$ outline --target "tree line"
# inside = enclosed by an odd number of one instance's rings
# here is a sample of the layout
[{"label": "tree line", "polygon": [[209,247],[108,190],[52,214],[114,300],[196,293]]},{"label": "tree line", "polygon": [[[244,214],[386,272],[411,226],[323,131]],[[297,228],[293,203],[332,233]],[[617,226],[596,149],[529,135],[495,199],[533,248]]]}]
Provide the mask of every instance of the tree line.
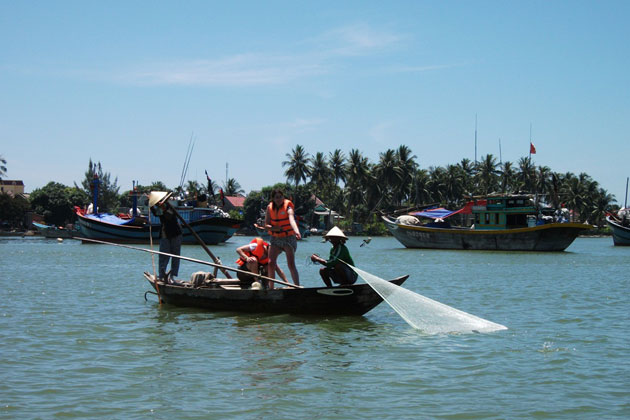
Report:
[{"label": "tree line", "polygon": [[[318,152],[311,156],[301,145],[296,145],[282,163],[287,182],[265,187],[248,194],[242,216],[246,225],[253,225],[269,201],[269,194],[273,188],[283,188],[296,204],[296,212],[306,217],[315,205],[311,198],[315,196],[322,200],[326,206],[344,216],[342,224],[344,228],[355,222],[370,226],[374,233],[385,230],[377,215],[403,208],[434,204],[454,209],[463,206],[471,197],[496,193],[528,193],[544,195],[551,206],[570,208],[573,220],[603,226],[606,212],[616,210],[615,198],[587,174],[558,173],[545,166],[536,166],[529,157],[521,157],[518,162],[500,162],[491,154],[484,155],[477,163],[465,158],[455,164],[422,168],[410,148],[405,145],[379,153],[378,161],[372,163],[359,149],[351,149],[347,155],[340,148],[328,153]],[[47,223],[61,225],[74,221],[74,206],[85,207],[92,199],[92,182],[96,174],[100,182],[99,193],[99,210],[113,212],[132,206],[131,189],[120,193],[117,180],[91,159],[80,185],[68,186],[52,181],[47,185],[32,192],[28,203],[18,202],[4,194],[0,195],[0,220],[6,223],[17,224],[27,209],[43,215]],[[170,189],[160,180],[147,185],[135,185],[135,189],[142,194],[152,191],[174,191],[176,195],[188,200],[204,197],[211,203],[221,205],[222,196],[245,194],[240,184],[232,177],[220,186],[207,177],[206,182],[190,181]],[[6,174],[6,160],[0,156],[0,178]]]},{"label": "tree line", "polygon": [[285,175],[297,187],[301,182],[307,186],[330,207],[342,214],[349,220],[359,222],[369,222],[375,213],[392,211],[399,208],[420,206],[432,203],[453,209],[461,207],[472,197],[498,193],[527,193],[544,195],[548,203],[556,208],[565,207],[572,210],[573,220],[604,226],[606,212],[616,208],[614,195],[610,194],[586,173],[575,174],[570,172],[562,173],[552,171],[548,166],[536,166],[529,157],[522,157],[516,162],[500,162],[491,154],[484,155],[477,163],[465,158],[458,163],[441,166],[420,167],[414,154],[408,146],[402,144],[396,149],[389,149],[379,154],[378,162],[371,162],[357,149],[351,149],[347,156],[339,148],[329,153],[317,152],[311,156],[301,145],[297,145],[282,164],[286,168]]}]

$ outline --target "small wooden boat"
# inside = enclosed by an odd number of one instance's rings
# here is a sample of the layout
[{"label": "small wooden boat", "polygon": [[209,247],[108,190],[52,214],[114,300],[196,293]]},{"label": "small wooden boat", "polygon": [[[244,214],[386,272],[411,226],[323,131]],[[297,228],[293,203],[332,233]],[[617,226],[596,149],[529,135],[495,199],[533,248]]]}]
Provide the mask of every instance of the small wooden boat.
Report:
[{"label": "small wooden boat", "polygon": [[[276,288],[268,290],[242,289],[239,285],[238,280],[219,280],[212,282],[207,282],[201,287],[192,287],[190,283],[166,284],[159,281],[151,274],[145,272],[144,276],[159,294],[164,303],[178,306],[202,308],[213,311],[234,311],[238,312],[290,314],[332,316],[336,315],[363,315],[382,302],[382,297],[367,284],[355,284],[346,286],[298,288]],[[397,285],[403,284],[409,275],[405,275],[389,281]]]},{"label": "small wooden boat", "polygon": [[608,225],[611,229],[614,243],[615,246],[630,246],[630,224],[627,224],[627,218],[626,220],[626,224],[622,221],[610,215],[607,215],[606,220]]},{"label": "small wooden boat", "polygon": [[79,231],[74,229],[67,229],[60,227],[42,224],[34,222],[32,224],[36,227],[38,231],[43,237],[56,239],[61,238],[63,239],[68,238],[72,238],[79,235]]}]

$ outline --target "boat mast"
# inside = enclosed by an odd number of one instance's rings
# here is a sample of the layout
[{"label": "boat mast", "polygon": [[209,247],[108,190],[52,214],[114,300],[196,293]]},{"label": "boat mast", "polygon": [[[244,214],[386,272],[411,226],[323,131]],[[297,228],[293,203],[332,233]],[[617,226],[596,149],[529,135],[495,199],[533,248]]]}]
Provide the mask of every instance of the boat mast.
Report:
[{"label": "boat mast", "polygon": [[627,208],[627,204],[628,190],[628,184],[630,180],[630,177],[627,177],[626,190],[625,199],[624,208],[628,209]]}]

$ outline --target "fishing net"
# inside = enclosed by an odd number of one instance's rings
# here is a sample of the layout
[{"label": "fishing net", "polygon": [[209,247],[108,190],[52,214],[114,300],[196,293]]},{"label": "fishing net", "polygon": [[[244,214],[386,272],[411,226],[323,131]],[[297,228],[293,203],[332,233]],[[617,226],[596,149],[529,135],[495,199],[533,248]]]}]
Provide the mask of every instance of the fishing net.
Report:
[{"label": "fishing net", "polygon": [[448,306],[389,282],[367,272],[351,266],[353,270],[371,286],[410,326],[429,334],[484,332],[490,332],[507,329],[507,327],[478,317]]}]

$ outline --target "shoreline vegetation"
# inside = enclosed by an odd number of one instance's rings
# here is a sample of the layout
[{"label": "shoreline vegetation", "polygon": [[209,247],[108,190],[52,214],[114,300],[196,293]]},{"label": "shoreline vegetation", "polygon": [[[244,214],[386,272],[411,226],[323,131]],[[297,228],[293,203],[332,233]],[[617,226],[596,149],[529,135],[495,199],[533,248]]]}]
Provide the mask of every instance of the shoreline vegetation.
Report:
[{"label": "shoreline vegetation", "polygon": [[[491,154],[485,155],[476,163],[464,157],[459,163],[421,168],[416,155],[405,145],[380,153],[378,162],[371,162],[359,149],[351,149],[347,155],[340,148],[328,153],[318,152],[311,156],[301,145],[296,145],[282,162],[286,182],[263,187],[246,195],[242,209],[230,211],[230,216],[242,219],[247,233],[260,217],[269,200],[270,190],[281,187],[296,205],[296,214],[317,230],[328,230],[333,224],[350,234],[380,236],[388,234],[379,214],[391,213],[404,208],[422,207],[429,203],[451,209],[461,208],[471,197],[499,193],[527,193],[543,196],[552,207],[570,209],[572,221],[587,223],[597,226],[596,235],[608,235],[605,215],[618,209],[614,195],[610,194],[587,174],[559,173],[546,166],[535,166],[530,156],[520,158],[517,163],[499,161]],[[133,189],[121,192],[116,179],[103,169],[100,162],[94,163],[91,158],[80,185],[67,186],[51,180],[46,186],[34,190],[25,197],[0,194],[0,222],[4,231],[15,229],[28,230],[26,214],[39,215],[45,224],[65,227],[75,221],[74,206],[85,207],[92,201],[92,182],[97,177],[99,181],[99,212],[126,212],[132,205],[131,192],[143,194],[153,191],[172,191],[184,202],[204,201],[211,205],[223,206],[227,196],[245,196],[245,192],[234,178],[229,178],[220,186],[206,174],[206,181],[189,180],[169,189],[162,181],[155,181],[148,185],[133,184]],[[317,205],[338,214],[336,219],[324,221],[313,214]]]}]

